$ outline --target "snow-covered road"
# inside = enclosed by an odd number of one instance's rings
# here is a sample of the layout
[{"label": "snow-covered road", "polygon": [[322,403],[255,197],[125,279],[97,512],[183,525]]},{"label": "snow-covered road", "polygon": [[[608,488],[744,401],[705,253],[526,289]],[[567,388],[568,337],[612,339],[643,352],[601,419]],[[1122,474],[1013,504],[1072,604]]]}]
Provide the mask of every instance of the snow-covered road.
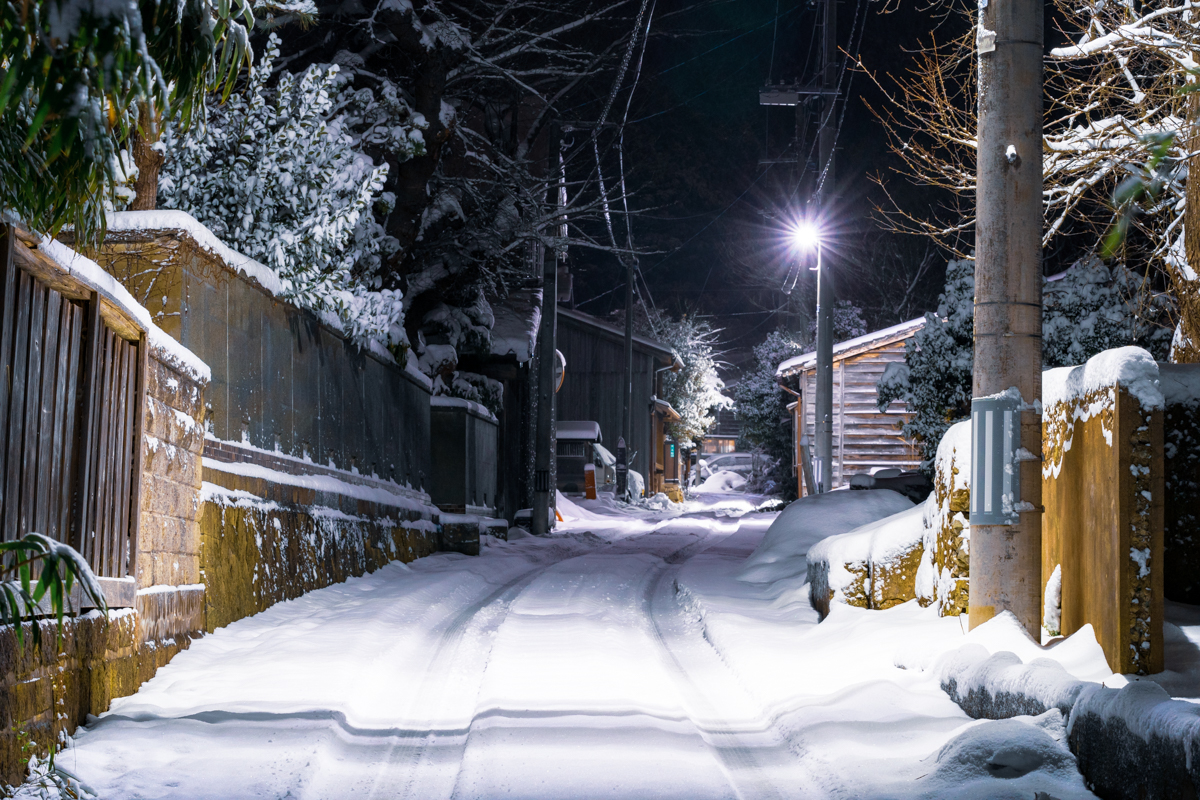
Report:
[{"label": "snow-covered road", "polygon": [[[895,667],[896,655],[919,628],[925,647],[954,647],[965,639],[958,620],[938,618],[912,604],[883,613],[840,608],[819,626],[802,587],[767,590],[736,580],[736,572],[761,539],[772,515],[718,516],[710,511],[679,516],[650,514],[575,520],[548,539],[491,540],[479,559],[443,553],[304,595],[200,639],[140,689],[80,732],[60,759],[105,798],[629,798],[954,797],[1032,797],[1037,789],[1059,798],[1089,797],[1071,764],[1054,765],[1054,755],[1007,780],[937,752],[964,729],[1005,723],[972,723],[922,671]],[[1050,742],[1061,735],[1061,720],[1038,718],[1023,727]]]}]

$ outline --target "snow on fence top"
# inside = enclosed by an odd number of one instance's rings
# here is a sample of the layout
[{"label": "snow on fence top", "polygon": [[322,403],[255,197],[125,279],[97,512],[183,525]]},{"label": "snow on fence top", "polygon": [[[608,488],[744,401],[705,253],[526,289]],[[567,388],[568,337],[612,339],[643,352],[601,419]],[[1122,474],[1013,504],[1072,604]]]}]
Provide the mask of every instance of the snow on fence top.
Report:
[{"label": "snow on fence top", "polygon": [[196,380],[205,383],[211,382],[211,371],[208,365],[194,353],[163,331],[153,322],[149,311],[135,300],[125,288],[111,275],[103,270],[97,263],[58,241],[50,238],[43,238],[37,248],[74,278],[87,285],[129,314],[146,330],[148,343],[169,359],[172,365]]},{"label": "snow on fence top", "polygon": [[1115,385],[1120,385],[1139,401],[1143,409],[1161,409],[1164,405],[1163,394],[1159,387],[1159,367],[1147,350],[1134,346],[1127,346],[1102,352],[1091,358],[1082,366],[1064,367],[1044,371],[1042,379],[1042,406],[1047,410],[1060,403],[1084,400],[1088,395]]},{"label": "snow on fence top", "polygon": [[1166,405],[1185,405],[1194,406],[1200,403],[1200,365],[1192,364],[1159,364],[1159,387]]},{"label": "snow on fence top", "polygon": [[[868,349],[894,339],[907,337],[923,327],[925,323],[925,317],[923,316],[894,326],[876,331],[836,344],[833,348],[834,358],[841,354],[860,349]],[[815,350],[784,360],[777,368],[776,375],[782,376],[815,366],[816,360]]]},{"label": "snow on fence top", "polygon": [[598,422],[592,421],[557,421],[556,426],[556,438],[560,440],[584,440],[596,442],[602,441],[601,429]]},{"label": "snow on fence top", "polygon": [[188,213],[176,210],[157,210],[153,211],[131,211],[110,213],[106,229],[110,232],[154,231],[179,230],[186,231],[200,247],[218,257],[235,270],[241,272],[257,281],[261,286],[273,295],[278,295],[284,291],[283,283],[275,271],[261,263],[232,249],[218,238],[206,227]]}]

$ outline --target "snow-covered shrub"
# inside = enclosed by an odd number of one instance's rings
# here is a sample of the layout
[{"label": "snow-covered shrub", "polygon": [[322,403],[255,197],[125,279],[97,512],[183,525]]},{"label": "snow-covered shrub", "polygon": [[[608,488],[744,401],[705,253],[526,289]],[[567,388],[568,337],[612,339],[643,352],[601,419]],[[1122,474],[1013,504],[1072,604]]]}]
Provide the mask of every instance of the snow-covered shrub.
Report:
[{"label": "snow-covered shrub", "polygon": [[313,65],[300,74],[281,72],[275,86],[268,85],[279,50],[279,39],[272,33],[264,57],[252,68],[247,85],[223,103],[210,96],[207,123],[186,133],[169,125],[165,141],[167,156],[159,184],[159,205],[188,211],[232,247],[273,267],[284,283],[286,298],[339,324],[358,343],[373,339],[390,346],[406,347],[401,292],[380,288],[379,270],[383,260],[397,249],[376,218],[389,212],[392,198],[382,191],[388,166],[377,166],[359,148],[381,137],[404,138],[412,155],[422,152],[421,117],[407,112],[400,94],[351,89],[340,79],[337,65]]},{"label": "snow-covered shrub", "polygon": [[[957,420],[969,417],[972,391],[973,354],[974,264],[969,260],[955,260],[948,263],[946,283],[936,312],[927,313],[925,325],[906,345],[905,364],[890,364],[878,384],[878,405],[885,410],[893,400],[902,399],[912,417],[903,427],[904,434],[920,444],[924,461],[931,462],[945,431]],[[1045,284],[1043,292],[1043,364],[1045,368],[1083,363],[1097,352],[1133,344],[1147,348],[1159,360],[1166,360],[1171,329],[1161,325],[1170,301],[1164,295],[1154,295],[1139,277],[1123,266],[1108,267],[1095,258],[1080,262]]]}]

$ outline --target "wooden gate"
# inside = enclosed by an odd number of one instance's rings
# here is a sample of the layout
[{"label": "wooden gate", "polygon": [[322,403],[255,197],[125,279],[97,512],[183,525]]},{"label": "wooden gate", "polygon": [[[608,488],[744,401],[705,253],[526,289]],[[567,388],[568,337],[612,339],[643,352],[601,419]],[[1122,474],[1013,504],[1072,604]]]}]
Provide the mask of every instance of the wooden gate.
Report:
[{"label": "wooden gate", "polygon": [[8,542],[34,530],[76,547],[100,577],[122,578],[135,573],[141,465],[141,421],[143,417],[146,352],[144,331],[125,313],[37,250],[37,240],[9,227],[3,233],[0,284],[0,539]]}]

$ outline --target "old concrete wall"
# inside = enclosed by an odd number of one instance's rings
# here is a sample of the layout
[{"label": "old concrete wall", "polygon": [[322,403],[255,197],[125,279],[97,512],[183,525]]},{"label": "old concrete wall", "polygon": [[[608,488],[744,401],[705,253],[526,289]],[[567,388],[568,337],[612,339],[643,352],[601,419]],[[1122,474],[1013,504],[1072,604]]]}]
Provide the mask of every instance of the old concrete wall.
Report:
[{"label": "old concrete wall", "polygon": [[1200,605],[1200,397],[1195,394],[1200,385],[1200,364],[1159,365],[1165,403],[1164,422],[1164,593],[1169,600]]},{"label": "old concrete wall", "polygon": [[381,477],[418,490],[427,490],[430,473],[429,388],[426,380],[392,363],[389,354],[364,351],[318,317],[278,298],[198,244],[186,229],[110,231],[103,246],[90,254],[152,312],[155,322],[212,367],[212,382],[206,393],[208,430],[219,440],[249,443],[255,447]]},{"label": "old concrete wall", "polygon": [[1161,410],[1147,410],[1124,387],[1107,387],[1043,410],[1043,580],[1061,564],[1061,632],[1067,636],[1090,623],[1112,669],[1116,672],[1146,674],[1163,670],[1162,608],[1163,554],[1163,427]]},{"label": "old concrete wall", "polygon": [[199,514],[201,571],[206,588],[206,630],[211,631],[285,600],[375,570],[393,560],[410,561],[439,550],[437,511],[426,496],[379,480],[209,439],[206,450],[203,491]]}]

